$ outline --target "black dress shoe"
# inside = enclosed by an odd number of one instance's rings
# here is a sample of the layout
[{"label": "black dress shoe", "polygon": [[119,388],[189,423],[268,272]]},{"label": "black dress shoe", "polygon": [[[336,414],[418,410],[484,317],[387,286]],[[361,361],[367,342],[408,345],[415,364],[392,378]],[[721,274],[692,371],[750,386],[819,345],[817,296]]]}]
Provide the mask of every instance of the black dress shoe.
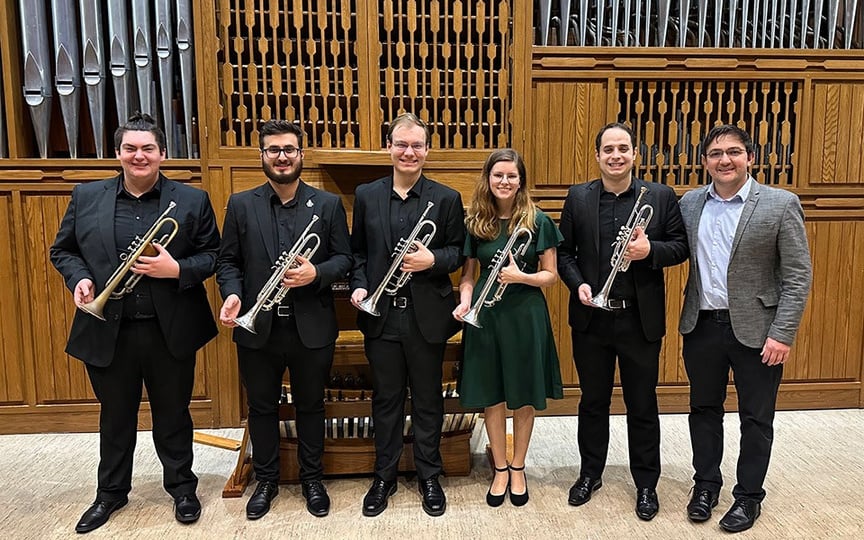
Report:
[{"label": "black dress shoe", "polygon": [[654,488],[639,488],[637,491],[637,495],[635,511],[638,517],[643,520],[648,521],[652,520],[657,514],[659,510],[659,503],[656,491]]},{"label": "black dress shoe", "polygon": [[107,522],[112,513],[126,505],[128,502],[128,498],[124,497],[121,499],[110,501],[96,499],[92,505],[86,510],[77,523],[75,529],[77,533],[85,533],[97,529]]},{"label": "black dress shoe", "polygon": [[718,502],[718,494],[706,489],[694,489],[690,501],[687,506],[687,510],[688,518],[694,522],[702,522],[711,518],[713,508],[717,506]]},{"label": "black dress shoe", "polygon": [[201,513],[201,505],[196,495],[193,493],[191,494],[183,495],[175,499],[175,517],[178,522],[189,524],[198,520]]},{"label": "black dress shoe", "polygon": [[511,503],[515,506],[523,506],[528,502],[529,498],[527,483],[527,476],[524,472],[525,467],[514,467],[511,465],[510,467],[511,471],[522,472],[523,475],[525,475],[525,489],[524,493],[517,494],[510,490],[510,499]]},{"label": "black dress shoe", "polygon": [[306,507],[310,514],[317,517],[322,517],[328,515],[330,507],[330,500],[326,488],[320,480],[302,481],[302,492],[303,496],[306,500]]},{"label": "black dress shoe", "polygon": [[587,476],[581,476],[571,488],[569,492],[568,503],[573,506],[578,506],[587,503],[591,499],[593,492],[602,487],[602,479],[600,478],[594,479]]},{"label": "black dress shoe", "polygon": [[364,498],[362,512],[364,516],[371,517],[377,516],[387,508],[388,502],[388,498],[396,492],[397,488],[396,480],[386,481],[376,476],[373,482]]},{"label": "black dress shoe", "polygon": [[[496,495],[491,492],[492,487],[491,483],[485,499],[487,503],[490,507],[497,507],[503,504],[509,488],[510,482],[508,473],[508,481],[504,491],[500,494]],[[494,471],[497,473],[509,472],[510,468],[508,465],[502,468],[494,467]],[[495,476],[493,472],[493,479],[492,481],[494,484]]]},{"label": "black dress shoe", "polygon": [[247,503],[246,510],[246,515],[248,519],[253,520],[261,518],[269,512],[271,506],[271,502],[278,494],[279,489],[276,482],[264,481],[259,481],[257,487]]},{"label": "black dress shoe", "polygon": [[429,515],[435,517],[443,515],[446,509],[446,498],[443,490],[440,485],[437,474],[429,478],[418,482],[418,487],[422,497],[422,509]]},{"label": "black dress shoe", "polygon": [[731,532],[740,532],[751,528],[761,513],[761,503],[753,499],[745,499],[736,499],[732,506],[723,517],[720,521],[720,527],[726,531]]}]

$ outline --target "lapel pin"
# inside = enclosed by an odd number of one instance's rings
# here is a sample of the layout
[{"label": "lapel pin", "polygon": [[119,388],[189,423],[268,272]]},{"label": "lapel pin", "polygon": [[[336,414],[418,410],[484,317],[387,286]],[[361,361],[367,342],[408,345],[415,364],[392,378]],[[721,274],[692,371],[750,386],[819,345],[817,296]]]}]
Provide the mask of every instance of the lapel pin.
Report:
[{"label": "lapel pin", "polygon": [[306,206],[310,208],[314,206],[314,204],[310,198],[309,200],[307,200]]}]

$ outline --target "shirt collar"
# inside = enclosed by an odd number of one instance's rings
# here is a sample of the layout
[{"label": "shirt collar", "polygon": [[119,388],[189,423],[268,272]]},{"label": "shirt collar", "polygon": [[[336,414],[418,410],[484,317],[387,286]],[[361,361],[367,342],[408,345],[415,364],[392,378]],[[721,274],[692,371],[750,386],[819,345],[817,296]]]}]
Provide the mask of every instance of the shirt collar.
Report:
[{"label": "shirt collar", "polygon": [[269,199],[272,205],[290,207],[296,205],[298,200],[301,198],[302,181],[298,180],[298,187],[292,200],[287,203],[283,204],[280,197],[276,192],[272,185],[269,181],[265,183]]},{"label": "shirt collar", "polygon": [[710,184],[706,193],[706,199],[709,200],[713,199],[715,200],[729,202],[744,202],[748,199],[752,186],[752,182],[756,182],[749,174],[747,180],[742,186],[732,197],[725,199],[718,195],[713,182]]},{"label": "shirt collar", "polygon": [[[410,197],[415,197],[419,198],[422,191],[424,180],[425,182],[425,178],[421,173],[421,175],[412,187],[413,188],[409,189],[406,195],[406,199]],[[392,175],[390,178],[390,188],[391,194],[398,197],[394,189],[394,185]]]},{"label": "shirt collar", "polygon": [[[141,197],[151,197],[160,195],[164,180],[161,174],[160,174],[152,188],[147,192],[141,195]],[[117,195],[125,194],[127,196],[134,199],[135,197],[125,189],[125,184],[123,176],[121,175],[117,188]]]}]

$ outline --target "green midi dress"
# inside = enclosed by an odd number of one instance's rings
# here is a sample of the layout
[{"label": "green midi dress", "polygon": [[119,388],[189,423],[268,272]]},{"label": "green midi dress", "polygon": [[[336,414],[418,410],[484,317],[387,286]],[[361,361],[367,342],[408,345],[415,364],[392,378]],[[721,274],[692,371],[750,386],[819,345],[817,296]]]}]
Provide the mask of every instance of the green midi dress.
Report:
[{"label": "green midi dress", "polygon": [[[479,317],[480,329],[465,323],[463,333],[464,358],[461,365],[458,389],[462,406],[475,408],[491,406],[505,401],[510,410],[529,405],[538,410],[546,409],[546,398],[562,399],[563,393],[559,363],[546,301],[540,288],[521,284],[509,284],[501,300],[493,306],[481,308]],[[464,254],[468,257],[478,259],[482,269],[474,289],[473,306],[490,272],[489,265],[498,250],[504,248],[510,236],[507,230],[508,220],[501,220],[501,234],[493,241],[484,241],[470,235],[466,239]],[[538,210],[533,240],[522,260],[525,273],[536,273],[540,254],[548,248],[557,247],[563,238],[551,218]],[[496,284],[491,289],[490,298],[497,288]]]}]

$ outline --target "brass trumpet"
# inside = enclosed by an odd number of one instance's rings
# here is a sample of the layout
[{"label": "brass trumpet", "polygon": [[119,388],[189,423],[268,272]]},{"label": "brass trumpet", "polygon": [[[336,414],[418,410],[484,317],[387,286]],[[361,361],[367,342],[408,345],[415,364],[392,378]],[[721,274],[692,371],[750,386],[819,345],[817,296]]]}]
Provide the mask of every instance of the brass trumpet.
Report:
[{"label": "brass trumpet", "polygon": [[[493,258],[490,265],[491,270],[477,299],[469,311],[462,317],[463,321],[478,328],[482,328],[479,322],[479,313],[483,307],[491,307],[501,299],[508,285],[507,283],[500,283],[491,299],[487,299],[491,290],[502,270],[509,263],[509,256],[511,252],[517,264],[524,255],[533,239],[533,234],[530,229],[522,227],[513,231],[507,243]],[[524,236],[525,240],[514,249],[514,245]]]},{"label": "brass trumpet", "polygon": [[294,267],[298,256],[308,259],[314,255],[320,245],[320,238],[318,234],[309,232],[314,223],[320,218],[314,214],[309,223],[288,252],[284,251],[273,265],[274,271],[257,296],[257,300],[254,306],[243,315],[233,320],[238,326],[256,335],[254,327],[255,320],[260,311],[268,311],[281,302],[287,294],[290,289],[281,283],[286,271]]},{"label": "brass trumpet", "polygon": [[[103,310],[109,299],[119,299],[131,292],[144,275],[138,274],[133,274],[127,278],[124,284],[120,285],[126,275],[141,256],[156,256],[159,252],[151,245],[158,243],[164,247],[168,245],[174,237],[179,229],[179,224],[175,219],[167,216],[176,206],[175,202],[171,201],[168,206],[146,233],[143,237],[135,237],[125,253],[120,255],[121,263],[108,280],[103,290],[94,300],[78,307],[83,311],[92,315],[104,321]],[[164,225],[172,225],[171,233],[164,234],[160,239],[156,240],[156,236]]]},{"label": "brass trumpet", "polygon": [[647,204],[640,207],[640,203],[648,188],[642,186],[627,223],[620,228],[616,241],[613,245],[613,253],[610,260],[612,269],[601,291],[591,299],[591,304],[602,309],[609,310],[608,301],[608,295],[615,278],[619,272],[625,272],[629,269],[630,260],[625,259],[624,254],[635,233],[636,228],[646,229],[653,216],[653,207]]},{"label": "brass trumpet", "polygon": [[386,292],[390,296],[395,295],[399,289],[407,283],[411,276],[411,272],[401,271],[397,274],[405,256],[416,250],[414,243],[420,235],[423,229],[428,227],[432,229],[419,241],[426,247],[437,232],[437,228],[434,222],[425,218],[434,203],[429,201],[417,224],[408,237],[400,239],[394,251],[392,264],[381,283],[373,294],[359,303],[359,309],[374,316],[381,316],[377,308],[377,304],[382,294]]}]

